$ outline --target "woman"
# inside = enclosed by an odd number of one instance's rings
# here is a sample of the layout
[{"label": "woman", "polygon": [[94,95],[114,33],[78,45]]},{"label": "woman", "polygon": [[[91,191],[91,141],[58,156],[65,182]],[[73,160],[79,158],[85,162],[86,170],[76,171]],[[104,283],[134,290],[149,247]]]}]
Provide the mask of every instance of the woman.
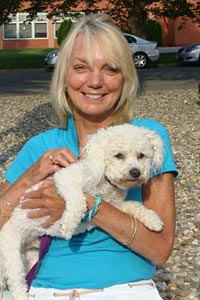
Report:
[{"label": "woman", "polygon": [[[97,129],[120,123],[132,123],[138,126],[145,126],[159,133],[164,142],[165,148],[165,160],[163,166],[163,173],[156,176],[142,187],[130,190],[126,199],[142,201],[145,206],[155,211],[160,216],[164,223],[164,229],[159,233],[152,232],[146,228],[139,222],[133,226],[129,216],[103,200],[92,220],[98,227],[87,233],[76,235],[69,241],[57,238],[52,239],[47,253],[43,258],[31,284],[30,295],[34,295],[35,299],[49,300],[58,297],[58,299],[110,300],[143,299],[154,300],[161,299],[152,279],[155,275],[155,265],[165,263],[171,253],[174,239],[175,219],[174,190],[173,178],[177,171],[173,159],[168,134],[165,128],[155,120],[149,119],[141,120],[133,119],[133,101],[137,91],[138,82],[136,72],[128,46],[121,32],[109,17],[104,14],[91,14],[76,23],[63,43],[53,77],[51,89],[55,107],[61,123],[61,129],[53,129],[38,135],[27,142],[5,175],[6,181],[1,191],[1,197],[0,208],[8,213],[0,216],[1,226],[5,223],[14,208],[19,202],[19,198],[27,188],[63,167],[75,162],[80,157],[88,135],[95,133]],[[48,227],[61,217],[65,206],[63,199],[58,195],[52,181],[47,179],[40,190],[27,194],[26,199],[21,205],[23,209],[32,208],[29,218],[38,218],[44,216],[49,216],[43,226]],[[87,194],[88,212],[95,204],[96,199]]]}]

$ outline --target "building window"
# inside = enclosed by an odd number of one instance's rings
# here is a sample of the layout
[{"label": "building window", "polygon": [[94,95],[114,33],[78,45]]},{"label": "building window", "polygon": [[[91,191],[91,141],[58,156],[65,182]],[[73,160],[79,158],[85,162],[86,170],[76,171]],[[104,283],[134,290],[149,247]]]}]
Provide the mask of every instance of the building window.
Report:
[{"label": "building window", "polygon": [[8,24],[4,25],[4,37],[9,38],[13,38],[11,39],[16,38],[17,38],[16,25],[14,24]]},{"label": "building window", "polygon": [[35,38],[47,38],[47,24],[40,23],[36,23],[33,25],[35,25],[34,29],[36,30],[34,30],[35,34]]},{"label": "building window", "polygon": [[32,36],[31,24],[21,23],[19,25],[19,38],[31,38]]},{"label": "building window", "polygon": [[11,16],[11,20],[8,24],[4,24],[4,39],[34,39],[47,38],[47,24],[48,20],[46,14],[47,13],[38,13],[36,18],[32,21],[29,21],[28,17],[30,16],[26,13],[17,13],[16,16]]}]

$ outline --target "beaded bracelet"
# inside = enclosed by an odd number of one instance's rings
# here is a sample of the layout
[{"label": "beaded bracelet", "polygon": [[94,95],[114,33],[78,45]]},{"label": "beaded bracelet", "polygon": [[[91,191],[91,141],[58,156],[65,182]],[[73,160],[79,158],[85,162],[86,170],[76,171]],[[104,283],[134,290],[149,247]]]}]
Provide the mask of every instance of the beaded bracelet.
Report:
[{"label": "beaded bracelet", "polygon": [[93,217],[95,216],[99,208],[100,204],[101,204],[103,199],[101,194],[97,194],[95,198],[95,202],[92,208],[90,208],[92,209],[88,211],[83,220],[84,221],[86,221],[90,222]]},{"label": "beaded bracelet", "polygon": [[126,246],[129,246],[131,244],[135,237],[137,232],[137,221],[135,217],[133,215],[129,214],[128,214],[131,220],[131,234],[129,238],[126,242],[121,241],[122,244]]}]

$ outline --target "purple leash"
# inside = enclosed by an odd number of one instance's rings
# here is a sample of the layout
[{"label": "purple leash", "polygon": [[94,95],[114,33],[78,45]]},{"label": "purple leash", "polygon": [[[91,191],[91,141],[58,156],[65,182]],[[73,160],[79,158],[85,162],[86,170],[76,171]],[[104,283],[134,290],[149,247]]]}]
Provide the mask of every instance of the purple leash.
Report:
[{"label": "purple leash", "polygon": [[39,259],[37,263],[31,268],[26,277],[26,280],[28,288],[30,289],[31,284],[34,278],[37,273],[38,269],[40,265],[41,260],[47,252],[49,248],[51,241],[52,238],[49,236],[44,235],[41,239],[39,251]]}]

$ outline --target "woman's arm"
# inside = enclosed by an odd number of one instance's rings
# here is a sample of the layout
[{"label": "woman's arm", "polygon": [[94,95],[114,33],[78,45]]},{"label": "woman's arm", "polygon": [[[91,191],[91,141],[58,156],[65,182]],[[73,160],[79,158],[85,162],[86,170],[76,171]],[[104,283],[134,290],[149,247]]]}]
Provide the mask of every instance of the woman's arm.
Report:
[{"label": "woman's arm", "polygon": [[[154,178],[144,185],[143,192],[144,205],[148,208],[154,210],[164,222],[164,227],[162,231],[158,233],[149,230],[141,223],[137,221],[138,225],[136,235],[134,239],[129,246],[133,250],[150,260],[155,264],[165,263],[171,253],[174,241],[175,227],[175,211],[174,188],[173,173],[165,173]],[[92,220],[97,225],[117,239],[119,241],[128,241],[131,234],[131,221],[129,215],[121,211],[105,201],[103,201],[99,208],[97,213]],[[88,205],[88,209],[91,209],[94,203],[94,198],[88,195],[87,197]]]},{"label": "woman's arm", "polygon": [[11,186],[11,185],[6,179],[5,182],[3,186],[1,187],[0,192],[0,198]]}]

